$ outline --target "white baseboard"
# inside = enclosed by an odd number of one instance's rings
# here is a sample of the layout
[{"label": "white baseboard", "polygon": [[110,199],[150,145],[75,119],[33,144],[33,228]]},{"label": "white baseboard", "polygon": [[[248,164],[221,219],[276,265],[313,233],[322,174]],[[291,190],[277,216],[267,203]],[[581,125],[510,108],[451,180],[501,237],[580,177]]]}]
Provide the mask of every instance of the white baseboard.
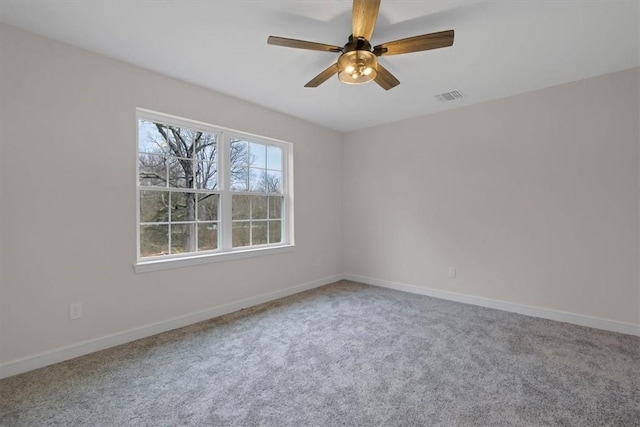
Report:
[{"label": "white baseboard", "polygon": [[82,342],[20,359],[0,364],[0,379],[8,377],[84,355],[143,338],[220,316],[243,309],[315,288],[341,280],[343,275],[335,275],[281,290],[260,295],[203,311],[178,317],[164,321]]},{"label": "white baseboard", "polygon": [[640,336],[640,324],[627,323],[618,321],[556,310],[533,306],[524,305],[510,302],[457,293],[395,282],[351,274],[343,274],[344,279],[371,285],[403,291],[411,293],[425,295],[437,298],[459,302],[511,312],[522,314],[530,316],[574,324],[599,329],[631,335]]},{"label": "white baseboard", "polygon": [[0,379],[8,377],[98,351],[220,316],[239,310],[329,284],[343,279],[381,287],[453,301],[475,305],[542,318],[632,335],[640,336],[640,325],[539,307],[525,305],[504,301],[405,284],[353,274],[344,274],[324,278],[304,284],[249,298],[207,310],[179,317],[118,333],[86,341],[16,360],[0,364]]}]

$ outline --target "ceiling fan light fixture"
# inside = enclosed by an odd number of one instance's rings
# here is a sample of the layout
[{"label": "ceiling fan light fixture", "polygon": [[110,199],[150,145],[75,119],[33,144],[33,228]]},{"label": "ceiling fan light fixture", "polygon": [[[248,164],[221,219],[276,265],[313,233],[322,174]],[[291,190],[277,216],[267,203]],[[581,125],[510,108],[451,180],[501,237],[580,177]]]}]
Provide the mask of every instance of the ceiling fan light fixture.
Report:
[{"label": "ceiling fan light fixture", "polygon": [[369,51],[365,50],[355,50],[344,53],[338,60],[338,77],[343,83],[357,85],[367,83],[375,79],[377,75],[377,59],[376,55]]},{"label": "ceiling fan light fixture", "polygon": [[353,0],[352,15],[352,32],[347,42],[343,47],[302,40],[273,36],[268,36],[267,43],[286,47],[319,51],[341,53],[337,63],[332,64],[308,82],[305,87],[317,87],[336,74],[343,83],[357,85],[374,81],[385,90],[389,90],[400,84],[399,80],[382,65],[378,63],[377,57],[432,50],[452,46],[454,41],[454,30],[449,30],[409,37],[377,45],[372,47],[370,41],[374,31],[379,10],[380,0]]}]

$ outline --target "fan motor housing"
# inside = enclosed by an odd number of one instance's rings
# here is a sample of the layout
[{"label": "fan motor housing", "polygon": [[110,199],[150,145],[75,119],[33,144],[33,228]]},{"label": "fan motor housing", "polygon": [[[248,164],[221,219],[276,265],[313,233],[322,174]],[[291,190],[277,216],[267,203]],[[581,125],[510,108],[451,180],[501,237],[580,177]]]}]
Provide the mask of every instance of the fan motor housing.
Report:
[{"label": "fan motor housing", "polygon": [[356,50],[365,50],[371,52],[372,48],[370,42],[362,37],[355,38],[350,34],[348,43],[344,45],[343,51],[344,53]]}]

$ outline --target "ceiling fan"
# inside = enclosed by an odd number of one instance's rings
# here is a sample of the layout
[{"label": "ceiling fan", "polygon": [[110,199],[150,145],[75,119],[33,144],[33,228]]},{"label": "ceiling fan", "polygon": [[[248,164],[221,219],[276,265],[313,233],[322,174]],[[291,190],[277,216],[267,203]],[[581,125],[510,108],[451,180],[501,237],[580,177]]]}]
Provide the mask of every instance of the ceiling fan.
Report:
[{"label": "ceiling fan", "polygon": [[377,57],[437,49],[453,45],[454,37],[454,30],[438,32],[411,37],[377,45],[372,48],[370,42],[376,23],[380,4],[380,0],[354,0],[352,11],[352,32],[347,43],[342,47],[307,41],[273,36],[268,37],[267,44],[295,48],[340,53],[337,62],[328,67],[307,83],[304,87],[317,87],[335,74],[343,82],[349,84],[361,84],[374,81],[387,91],[401,83],[388,70],[378,63]]}]

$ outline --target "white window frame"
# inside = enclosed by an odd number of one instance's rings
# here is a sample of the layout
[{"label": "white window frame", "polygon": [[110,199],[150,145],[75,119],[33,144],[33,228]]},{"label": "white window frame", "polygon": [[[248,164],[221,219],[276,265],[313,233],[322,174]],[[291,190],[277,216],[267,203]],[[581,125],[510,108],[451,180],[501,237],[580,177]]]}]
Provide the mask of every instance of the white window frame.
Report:
[{"label": "white window frame", "polygon": [[[145,109],[136,108],[136,132],[135,154],[136,164],[136,262],[133,269],[137,272],[143,272],[252,257],[293,251],[295,247],[294,239],[293,166],[293,144],[288,142],[201,122]],[[219,193],[218,234],[218,248],[214,250],[152,257],[140,257],[140,191],[154,188],[139,185],[139,146],[138,123],[140,119],[160,122],[210,133],[217,135],[217,156],[218,166],[217,171],[218,189],[210,192]],[[231,191],[229,175],[230,167],[230,143],[233,138],[271,146],[276,146],[282,149],[282,194],[283,198],[281,238],[281,243],[232,248],[232,209],[231,202],[233,194],[248,194],[259,195],[264,193]]]}]

